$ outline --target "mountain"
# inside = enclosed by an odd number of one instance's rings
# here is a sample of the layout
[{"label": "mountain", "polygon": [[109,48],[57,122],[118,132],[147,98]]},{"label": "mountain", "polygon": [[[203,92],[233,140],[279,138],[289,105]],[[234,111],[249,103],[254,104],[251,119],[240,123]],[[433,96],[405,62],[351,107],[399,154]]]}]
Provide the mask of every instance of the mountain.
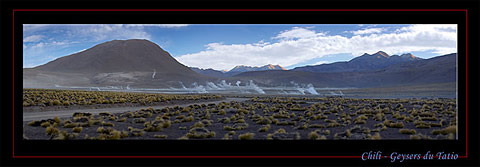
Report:
[{"label": "mountain", "polygon": [[225,73],[225,76],[229,77],[232,76],[245,72],[256,71],[260,71],[277,70],[287,70],[279,65],[275,65],[269,64],[264,66],[258,67],[247,66],[241,65],[237,66]]},{"label": "mountain", "polygon": [[236,66],[232,69],[228,71],[225,70],[221,71],[215,70],[210,68],[208,69],[202,69],[194,67],[190,67],[192,70],[200,74],[207,76],[221,78],[230,77],[244,72],[255,71],[277,70],[287,70],[279,65],[275,65],[269,64],[264,66],[258,67],[246,66],[242,65]]},{"label": "mountain", "polygon": [[287,70],[279,65],[275,65],[269,64],[264,66],[258,67],[245,66],[243,65],[237,66],[232,69],[229,71],[227,72],[239,72],[256,71],[274,70]]},{"label": "mountain", "polygon": [[329,64],[324,64],[313,66],[307,66],[294,68],[293,71],[297,71],[320,72],[338,72],[369,71],[381,69],[395,64],[407,62],[414,62],[422,59],[415,56],[409,53],[400,55],[393,55],[391,56],[386,53],[382,51],[380,51],[371,55],[366,53],[347,62],[337,62]]},{"label": "mountain", "polygon": [[224,72],[212,69],[213,68],[206,69],[202,69],[194,67],[191,67],[189,68],[196,72],[203,75],[214,77],[226,77],[226,74],[225,76]]},{"label": "mountain", "polygon": [[[413,61],[407,61],[387,66],[374,70],[353,71],[315,72],[294,70],[284,71],[266,71],[244,72],[233,77],[232,80],[252,80],[262,86],[277,86],[288,85],[290,81],[306,84],[311,83],[317,87],[358,87],[356,88],[373,87],[400,86],[405,85],[421,85],[437,83],[452,83],[456,82],[457,67],[456,66],[456,58],[457,54],[453,53],[428,59],[420,59]],[[411,55],[403,55],[398,57],[408,57],[412,58]],[[386,55],[375,55],[375,57],[380,56],[387,59]],[[364,59],[371,59],[371,55]],[[356,61],[363,61],[362,59]],[[393,56],[387,56],[392,58]]]},{"label": "mountain", "polygon": [[[50,86],[54,84],[62,85],[93,85],[97,86],[108,85],[127,85],[127,84],[150,87],[177,85],[179,81],[189,83],[206,80],[211,78],[200,75],[189,68],[180,63],[167,52],[154,43],[147,40],[135,39],[129,40],[115,40],[99,44],[93,47],[81,52],[59,58],[40,66],[30,69],[24,69],[24,80],[29,84],[45,84]],[[77,80],[83,82],[72,82]]]},{"label": "mountain", "polygon": [[179,73],[188,74],[196,74],[187,67],[181,64],[167,52],[154,43],[147,40],[135,39],[129,40],[115,40],[99,44],[91,48],[81,52],[59,58],[46,64],[36,67],[36,69],[46,71],[85,73],[100,73],[123,72],[139,71],[148,72],[152,72],[155,70],[158,72]]}]

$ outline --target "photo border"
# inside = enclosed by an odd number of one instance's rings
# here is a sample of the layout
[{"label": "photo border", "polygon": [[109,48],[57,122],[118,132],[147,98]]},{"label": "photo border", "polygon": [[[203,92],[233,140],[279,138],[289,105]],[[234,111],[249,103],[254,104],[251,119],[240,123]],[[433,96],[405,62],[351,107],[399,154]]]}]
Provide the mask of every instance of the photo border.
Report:
[{"label": "photo border", "polygon": [[[12,34],[13,40],[13,74],[15,74],[14,59],[15,61],[15,31],[14,33],[15,25],[15,12],[20,12],[24,11],[29,12],[63,12],[67,11],[78,12],[134,12],[209,12],[326,12],[332,11],[333,12],[386,12],[390,11],[395,12],[416,12],[421,11],[430,12],[434,11],[447,12],[465,12],[465,20],[466,18],[465,27],[466,27],[465,32],[466,37],[465,46],[465,55],[466,81],[465,90],[466,88],[465,113],[466,120],[465,123],[466,127],[465,128],[465,155],[459,156],[457,158],[468,158],[468,10],[466,9],[13,9],[13,30]],[[15,75],[13,75],[13,135],[13,139],[12,148],[13,146],[12,158],[360,158],[363,156],[23,156],[15,155],[15,80]],[[385,156],[385,158],[390,158],[390,156]],[[433,156],[436,158],[439,156]]]}]

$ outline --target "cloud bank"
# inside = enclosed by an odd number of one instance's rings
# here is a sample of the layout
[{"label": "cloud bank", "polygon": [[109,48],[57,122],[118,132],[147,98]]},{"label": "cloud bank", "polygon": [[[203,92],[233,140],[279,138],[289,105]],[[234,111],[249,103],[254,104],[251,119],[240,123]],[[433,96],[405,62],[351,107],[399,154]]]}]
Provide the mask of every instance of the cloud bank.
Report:
[{"label": "cloud bank", "polygon": [[365,53],[374,53],[380,50],[384,51],[390,54],[398,54],[419,51],[431,51],[436,54],[445,54],[457,52],[457,29],[456,25],[437,25],[429,24],[427,25],[412,25],[405,27],[398,28],[388,32],[384,29],[378,28],[369,28],[351,32],[353,36],[330,35],[307,28],[295,27],[289,30],[282,31],[272,38],[276,41],[271,43],[261,41],[251,44],[232,44],[212,43],[205,45],[206,50],[195,53],[187,54],[176,57],[178,61],[188,66],[203,68],[211,68],[219,70],[225,70],[230,69],[237,65],[260,66],[267,64],[279,64],[283,66],[290,66],[310,60],[333,54],[350,54],[353,56],[359,56]]}]

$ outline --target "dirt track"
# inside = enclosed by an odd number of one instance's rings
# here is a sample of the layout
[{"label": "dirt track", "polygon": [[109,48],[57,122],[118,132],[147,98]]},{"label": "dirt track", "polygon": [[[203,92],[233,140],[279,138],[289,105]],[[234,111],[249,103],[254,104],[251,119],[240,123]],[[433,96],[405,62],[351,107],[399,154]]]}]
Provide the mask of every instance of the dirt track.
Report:
[{"label": "dirt track", "polygon": [[185,104],[171,104],[165,105],[147,106],[125,107],[112,108],[90,109],[85,109],[67,110],[53,111],[31,112],[24,112],[23,115],[23,120],[24,122],[29,121],[47,119],[51,119],[57,116],[61,118],[71,117],[73,113],[78,112],[86,112],[94,114],[97,114],[102,112],[115,113],[119,113],[139,110],[143,108],[147,108],[160,109],[166,107],[180,106],[183,107],[188,106],[192,104],[206,104],[213,103],[217,104],[221,102],[240,101],[244,101],[248,99],[249,98],[227,98],[223,100],[212,101],[206,102],[200,102],[196,103],[196,102]]}]

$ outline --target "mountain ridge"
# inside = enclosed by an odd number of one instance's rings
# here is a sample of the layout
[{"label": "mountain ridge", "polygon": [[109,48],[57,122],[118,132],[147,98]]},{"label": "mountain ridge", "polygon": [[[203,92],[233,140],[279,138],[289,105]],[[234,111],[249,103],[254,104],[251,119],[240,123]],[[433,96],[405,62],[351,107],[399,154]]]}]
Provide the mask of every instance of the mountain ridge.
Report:
[{"label": "mountain ridge", "polygon": [[330,64],[325,64],[309,66],[297,67],[291,70],[298,71],[321,72],[342,72],[363,71],[368,71],[377,70],[395,64],[406,62],[410,62],[417,61],[422,59],[415,56],[409,53],[404,54],[400,55],[393,55],[391,56],[386,53],[382,51],[379,51],[371,55],[366,53],[362,55],[354,58],[349,61],[329,63]]}]

